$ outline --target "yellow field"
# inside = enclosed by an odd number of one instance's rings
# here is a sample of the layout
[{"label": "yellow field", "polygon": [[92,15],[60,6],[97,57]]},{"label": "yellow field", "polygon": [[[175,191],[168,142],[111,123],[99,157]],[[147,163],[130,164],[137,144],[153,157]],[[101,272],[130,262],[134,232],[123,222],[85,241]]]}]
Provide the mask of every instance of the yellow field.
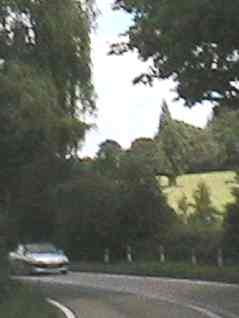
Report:
[{"label": "yellow field", "polygon": [[227,171],[223,172],[216,172],[197,174],[190,174],[181,176],[177,178],[177,186],[173,187],[166,186],[164,177],[161,177],[160,182],[163,187],[163,192],[167,195],[169,204],[177,211],[178,202],[184,193],[186,195],[190,203],[193,202],[192,195],[198,184],[201,181],[205,182],[208,186],[210,190],[212,202],[215,208],[217,208],[222,214],[225,210],[225,205],[228,203],[233,202],[233,197],[231,191],[235,185],[234,180],[235,172],[231,171]]}]

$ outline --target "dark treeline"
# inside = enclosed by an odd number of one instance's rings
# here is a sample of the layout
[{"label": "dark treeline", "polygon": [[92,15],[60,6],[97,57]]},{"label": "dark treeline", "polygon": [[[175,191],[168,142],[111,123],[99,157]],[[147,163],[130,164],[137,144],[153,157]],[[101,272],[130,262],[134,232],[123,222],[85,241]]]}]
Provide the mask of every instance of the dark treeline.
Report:
[{"label": "dark treeline", "polygon": [[116,142],[107,141],[101,145],[100,150],[96,159],[82,159],[72,158],[63,160],[57,157],[42,159],[37,166],[27,167],[28,174],[25,170],[18,180],[19,181],[11,200],[6,224],[8,241],[9,245],[20,240],[52,240],[66,249],[72,255],[76,257],[93,258],[102,257],[102,251],[106,248],[114,248],[116,258],[121,257],[127,244],[136,244],[149,241],[156,244],[165,242],[169,234],[171,227],[177,220],[176,214],[168,206],[165,198],[161,192],[155,176],[151,158],[140,154],[141,147],[124,152]]},{"label": "dark treeline", "polygon": [[238,124],[239,112],[235,111],[223,110],[212,117],[205,128],[198,128],[172,118],[165,101],[162,106],[162,114],[160,120],[159,129],[154,139],[154,142],[158,148],[158,159],[161,165],[160,169],[162,174],[175,176],[187,173],[191,173],[230,170],[237,170],[239,167],[238,157],[239,153],[238,141],[239,133]]},{"label": "dark treeline", "polygon": [[[231,229],[230,224],[233,212],[229,213],[224,220],[226,237],[224,241],[223,221],[211,205],[210,194],[205,184],[199,184],[194,196],[195,206],[195,215],[187,215],[188,205],[186,198],[182,198],[179,203],[182,213],[179,217],[168,205],[166,198],[162,192],[158,180],[159,175],[168,176],[170,183],[175,184],[178,176],[185,173],[218,170],[228,167],[236,167],[237,145],[234,138],[237,128],[237,111],[222,113],[211,120],[206,128],[202,129],[172,119],[166,103],[163,103],[158,132],[153,139],[147,138],[136,139],[128,150],[124,150],[116,141],[107,140],[101,144],[95,158],[84,158],[80,159],[76,156],[62,156],[50,151],[38,152],[38,145],[33,160],[25,159],[24,164],[19,166],[13,165],[14,170],[2,169],[2,179],[6,183],[1,192],[2,229],[9,247],[20,241],[51,240],[66,249],[71,256],[78,259],[102,259],[104,249],[111,248],[113,258],[118,259],[124,257],[127,244],[138,248],[139,255],[146,251],[145,246],[151,247],[146,254],[157,255],[159,247],[163,243],[177,258],[189,253],[195,245],[202,252],[206,245],[205,257],[210,260],[210,251],[224,244],[228,245]],[[212,241],[207,246],[206,241]],[[236,209],[231,206],[228,210]],[[7,173],[6,178],[3,173]]]},{"label": "dark treeline", "polygon": [[[194,194],[194,215],[188,214],[189,204],[184,197],[177,203],[182,214],[178,215],[169,206],[158,181],[158,175],[166,175],[174,183],[178,175],[191,171],[193,165],[198,168],[193,171],[202,171],[199,167],[207,162],[207,170],[216,169],[221,162],[217,159],[220,155],[218,144],[209,133],[222,118],[214,119],[204,130],[173,120],[164,104],[158,132],[154,139],[146,138],[136,139],[128,150],[124,150],[116,141],[107,140],[101,144],[95,158],[78,158],[74,156],[63,158],[53,155],[43,156],[21,169],[17,176],[17,182],[12,189],[11,195],[4,208],[6,218],[5,227],[8,246],[18,241],[51,240],[64,248],[75,259],[102,260],[103,251],[108,247],[111,251],[113,259],[123,259],[127,245],[134,246],[139,257],[158,255],[160,245],[165,245],[174,258],[182,259],[190,254],[192,248],[196,247],[206,260],[210,260],[213,250],[224,245],[228,247],[232,231],[236,232],[230,226],[231,218],[236,216],[231,212],[223,219],[212,205],[209,190],[204,183],[199,184]],[[235,211],[235,206],[231,205],[228,210]],[[208,142],[208,133],[211,138]]]}]

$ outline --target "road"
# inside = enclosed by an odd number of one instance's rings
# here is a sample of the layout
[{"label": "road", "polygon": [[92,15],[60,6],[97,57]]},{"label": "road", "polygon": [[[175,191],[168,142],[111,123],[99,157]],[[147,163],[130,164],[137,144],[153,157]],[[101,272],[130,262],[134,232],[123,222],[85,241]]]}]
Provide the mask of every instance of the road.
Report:
[{"label": "road", "polygon": [[58,276],[36,277],[27,278],[27,280],[33,281],[42,287],[46,296],[55,298],[70,307],[76,313],[78,318],[180,318],[239,318],[239,286],[216,283],[211,283],[195,282],[184,280],[179,280],[143,277],[108,275],[80,273],[70,273],[66,276]]}]

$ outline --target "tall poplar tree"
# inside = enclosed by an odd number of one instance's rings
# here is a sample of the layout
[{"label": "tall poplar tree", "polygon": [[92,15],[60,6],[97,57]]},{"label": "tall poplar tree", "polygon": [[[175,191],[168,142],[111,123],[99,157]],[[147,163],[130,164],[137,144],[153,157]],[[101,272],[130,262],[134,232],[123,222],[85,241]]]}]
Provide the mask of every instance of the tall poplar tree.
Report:
[{"label": "tall poplar tree", "polygon": [[91,79],[90,39],[91,19],[90,8],[87,2],[72,0],[35,1],[29,0],[1,0],[0,5],[0,57],[1,61],[0,78],[1,89],[0,100],[2,111],[14,113],[13,123],[20,133],[41,132],[43,138],[55,146],[55,150],[61,155],[65,155],[77,146],[78,141],[83,137],[86,126],[81,120],[80,115],[86,111],[93,110],[95,106],[94,99],[94,91]]},{"label": "tall poplar tree", "polygon": [[[93,112],[95,108],[95,96],[92,80],[90,32],[93,26],[95,13],[93,1],[89,0],[0,0],[0,145],[1,152],[0,161],[0,206],[7,215],[12,208],[13,201],[17,201],[15,208],[19,213],[19,196],[22,202],[27,194],[25,184],[42,198],[47,197],[43,193],[48,190],[50,175],[44,177],[45,172],[41,173],[41,169],[46,172],[46,165],[56,168],[54,160],[65,160],[70,156],[76,154],[89,126],[84,120],[85,114]],[[41,202],[35,202],[35,198],[27,197],[31,207],[38,214],[41,209]],[[37,171],[43,180],[33,179],[34,184],[29,184],[30,171]]]}]

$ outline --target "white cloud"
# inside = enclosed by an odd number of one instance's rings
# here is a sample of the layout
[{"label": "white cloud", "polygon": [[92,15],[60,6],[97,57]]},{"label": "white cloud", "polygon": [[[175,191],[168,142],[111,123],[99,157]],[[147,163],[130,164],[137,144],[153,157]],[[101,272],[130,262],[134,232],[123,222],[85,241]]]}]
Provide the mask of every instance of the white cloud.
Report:
[{"label": "white cloud", "polygon": [[[198,126],[204,126],[210,113],[210,107],[199,105],[191,109],[183,107],[182,102],[174,102],[175,94],[171,91],[175,84],[171,80],[155,82],[154,87],[146,87],[142,85],[133,86],[132,83],[133,78],[143,72],[147,66],[138,60],[136,54],[131,53],[123,56],[108,56],[109,45],[117,40],[116,36],[120,31],[115,32],[111,27],[112,23],[112,19],[117,14],[110,11],[110,0],[100,0],[99,2],[102,15],[99,20],[99,30],[92,37],[93,48],[92,57],[94,65],[94,79],[96,90],[98,97],[97,105],[98,109],[98,115],[96,121],[97,129],[92,131],[87,135],[86,142],[81,152],[82,155],[94,155],[98,148],[99,143],[107,139],[113,139],[120,143],[124,148],[129,147],[132,141],[139,137],[152,137],[156,132],[158,125],[161,103],[164,98],[168,103],[173,117]],[[122,25],[125,25],[125,20],[118,16],[118,20],[122,21]],[[101,27],[102,23],[104,27]]]}]

